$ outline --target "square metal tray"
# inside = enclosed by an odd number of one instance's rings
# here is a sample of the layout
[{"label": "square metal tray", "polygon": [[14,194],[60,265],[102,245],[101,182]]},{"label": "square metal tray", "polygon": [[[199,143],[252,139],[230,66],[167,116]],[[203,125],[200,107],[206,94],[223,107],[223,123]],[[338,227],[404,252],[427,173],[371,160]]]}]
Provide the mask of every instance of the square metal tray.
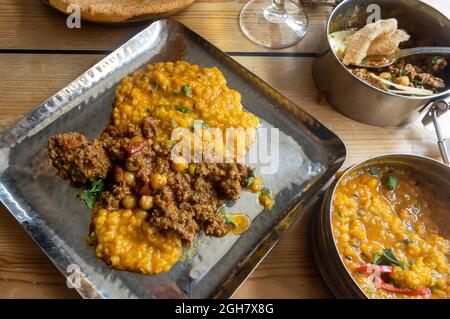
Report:
[{"label": "square metal tray", "polygon": [[[73,276],[74,269],[80,269],[77,291],[85,298],[189,298],[230,297],[305,208],[326,185],[345,160],[346,152],[344,144],[336,135],[260,79],[208,42],[181,24],[171,20],[160,20],[152,24],[39,106],[0,136],[0,200],[65,276]],[[276,196],[276,204],[269,213],[256,204],[256,195],[244,191],[241,198],[230,210],[244,212],[253,220],[249,230],[241,236],[228,235],[222,238],[211,238],[200,234],[195,243],[195,248],[167,273],[149,276],[114,270],[95,257],[95,250],[86,243],[91,215],[82,202],[76,199],[77,189],[56,177],[47,157],[46,144],[49,136],[69,130],[81,131],[89,137],[97,137],[109,121],[115,89],[120,79],[148,63],[182,60],[205,67],[217,66],[224,74],[229,86],[241,93],[244,107],[259,117],[263,127],[275,127],[279,129],[279,171],[263,177]]]}]

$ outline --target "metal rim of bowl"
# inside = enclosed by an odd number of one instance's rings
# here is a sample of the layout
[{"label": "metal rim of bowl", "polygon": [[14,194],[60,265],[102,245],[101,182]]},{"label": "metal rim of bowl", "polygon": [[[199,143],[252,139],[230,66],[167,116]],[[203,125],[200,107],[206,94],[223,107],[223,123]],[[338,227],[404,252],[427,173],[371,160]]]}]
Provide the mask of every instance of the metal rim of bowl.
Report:
[{"label": "metal rim of bowl", "polygon": [[[442,167],[450,172],[450,167],[439,161],[426,156],[407,153],[389,153],[375,156],[374,156],[354,164],[344,170],[341,176],[333,181],[327,190],[321,204],[320,211],[314,215],[313,226],[313,248],[314,258],[321,274],[326,284],[337,298],[346,298],[350,296],[355,297],[370,299],[353,277],[345,265],[341,255],[338,250],[333,230],[332,219],[332,207],[336,189],[342,180],[354,171],[363,167],[370,167],[372,162],[382,161],[402,157],[418,158],[422,160]],[[339,269],[332,267],[335,274],[340,278],[344,275],[340,284],[331,279],[332,275],[324,263],[323,257],[318,254],[322,247],[323,250],[332,250],[333,256],[328,256],[326,262],[330,268],[333,264],[333,260],[335,256],[338,263]],[[344,284],[349,291],[342,293],[338,286],[343,283],[350,280],[350,285]],[[317,239],[320,232],[331,241],[332,245],[327,245],[328,242]],[[415,169],[406,163],[401,163],[406,166]],[[338,273],[340,270],[345,270],[344,274]],[[378,165],[386,165],[383,162]]]},{"label": "metal rim of bowl", "polygon": [[[331,25],[332,21],[335,16],[336,12],[349,1],[342,1],[335,7],[328,18],[326,29],[327,40],[328,48],[332,52],[334,57],[338,62],[341,68],[342,68],[355,79],[362,83],[366,86],[376,91],[390,96],[399,97],[411,100],[423,100],[436,99],[450,94],[450,85],[445,91],[435,94],[427,96],[406,96],[388,92],[371,85],[365,81],[361,79],[351,72],[342,62],[331,48],[329,38]],[[445,19],[450,26],[450,19],[433,7],[426,3],[418,0],[410,0],[424,6],[429,10],[433,11]]]}]

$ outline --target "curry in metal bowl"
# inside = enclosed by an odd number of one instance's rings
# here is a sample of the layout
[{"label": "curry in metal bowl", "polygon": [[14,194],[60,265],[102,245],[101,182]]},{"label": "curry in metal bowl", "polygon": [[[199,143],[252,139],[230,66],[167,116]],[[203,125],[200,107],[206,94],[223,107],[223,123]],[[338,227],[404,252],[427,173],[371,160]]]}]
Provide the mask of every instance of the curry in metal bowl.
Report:
[{"label": "curry in metal bowl", "polygon": [[448,235],[440,226],[444,225],[448,219],[448,210],[450,206],[450,197],[441,189],[424,177],[406,168],[387,165],[364,167],[343,176],[336,188],[332,200],[331,217],[333,235],[338,252],[345,266],[357,284],[369,298],[450,298],[449,265],[450,242]]}]

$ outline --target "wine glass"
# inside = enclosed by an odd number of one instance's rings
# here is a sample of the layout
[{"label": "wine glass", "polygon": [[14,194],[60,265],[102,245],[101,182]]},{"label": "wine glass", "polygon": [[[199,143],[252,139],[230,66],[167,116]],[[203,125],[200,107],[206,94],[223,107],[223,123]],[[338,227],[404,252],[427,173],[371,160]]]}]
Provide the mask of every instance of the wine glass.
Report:
[{"label": "wine glass", "polygon": [[252,41],[262,46],[270,48],[285,48],[296,44],[305,36],[308,25],[308,18],[301,5],[289,0],[250,0],[242,9],[240,15],[240,27],[244,34]]}]

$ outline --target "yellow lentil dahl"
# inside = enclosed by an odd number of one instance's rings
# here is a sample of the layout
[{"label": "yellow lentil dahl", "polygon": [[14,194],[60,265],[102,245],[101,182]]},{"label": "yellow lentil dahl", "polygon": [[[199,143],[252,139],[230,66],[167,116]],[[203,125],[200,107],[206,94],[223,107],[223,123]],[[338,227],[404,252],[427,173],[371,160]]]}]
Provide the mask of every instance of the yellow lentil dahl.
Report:
[{"label": "yellow lentil dahl", "polygon": [[148,215],[146,211],[140,209],[132,210],[122,210],[110,212],[103,208],[99,208],[94,210],[92,222],[93,233],[91,235],[91,239],[96,246],[96,255],[115,268],[120,270],[124,270],[146,274],[155,274],[168,271],[179,259],[181,255],[181,239],[176,233],[170,232],[160,232],[147,221]]},{"label": "yellow lentil dahl", "polygon": [[[370,298],[407,298],[412,296],[403,293],[374,287],[365,276],[358,272],[358,267],[374,263],[387,250],[397,258],[398,263],[393,265],[389,280],[396,289],[416,290],[425,288],[431,291],[431,298],[450,298],[449,273],[449,239],[443,237],[434,219],[445,220],[450,206],[450,199],[427,180],[403,169],[388,167],[381,167],[352,173],[344,178],[337,187],[333,200],[332,222],[334,236],[338,250],[347,268],[361,288]],[[427,297],[414,295],[417,299]]]},{"label": "yellow lentil dahl", "polygon": [[130,76],[124,78],[116,90],[116,98],[113,113],[113,125],[126,127],[129,123],[138,124],[147,116],[151,116],[160,120],[164,129],[164,138],[168,139],[174,127],[188,128],[193,126],[195,120],[203,120],[209,127],[218,128],[224,130],[230,127],[248,129],[259,127],[259,119],[254,115],[243,110],[240,93],[229,88],[223,75],[216,67],[204,68],[182,61],[151,64],[135,72]]}]

